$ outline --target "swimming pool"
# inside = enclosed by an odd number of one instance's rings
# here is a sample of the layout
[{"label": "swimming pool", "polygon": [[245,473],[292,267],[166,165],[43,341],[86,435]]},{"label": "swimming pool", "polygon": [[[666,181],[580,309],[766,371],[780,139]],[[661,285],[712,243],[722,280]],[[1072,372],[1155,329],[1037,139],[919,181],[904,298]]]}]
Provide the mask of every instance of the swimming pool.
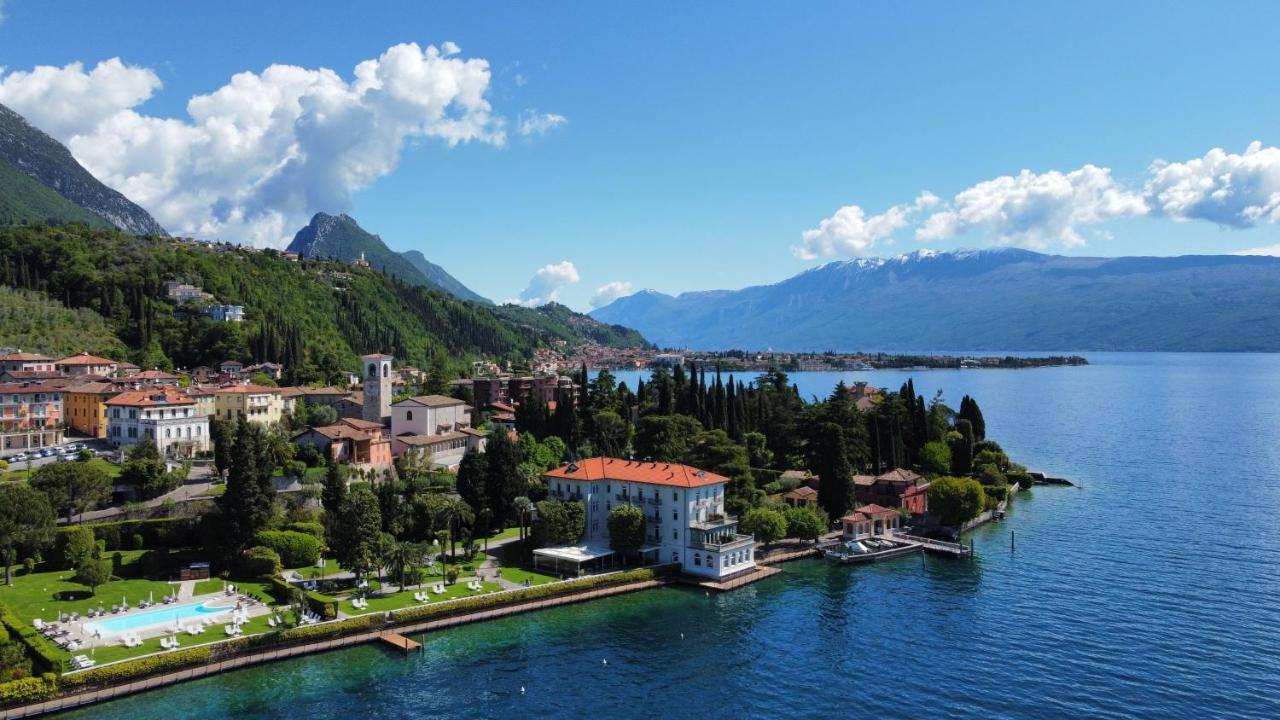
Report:
[{"label": "swimming pool", "polygon": [[234,608],[226,607],[213,607],[207,601],[196,603],[190,603],[152,609],[141,612],[132,612],[85,624],[85,632],[90,635],[97,633],[102,636],[115,635],[157,626],[172,626],[176,623],[179,627],[183,627],[193,621],[221,613],[229,612]]}]

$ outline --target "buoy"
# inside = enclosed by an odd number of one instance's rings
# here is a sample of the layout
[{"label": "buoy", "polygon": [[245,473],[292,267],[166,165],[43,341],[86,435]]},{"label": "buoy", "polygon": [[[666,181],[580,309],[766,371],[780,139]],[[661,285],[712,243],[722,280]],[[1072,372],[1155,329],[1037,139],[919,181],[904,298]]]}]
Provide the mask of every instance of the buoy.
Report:
[{"label": "buoy", "polygon": [[521,685],[520,690],[521,695],[524,695],[526,691],[524,686],[522,686]]},{"label": "buoy", "polygon": [[602,659],[602,666],[607,666],[607,659]]},{"label": "buoy", "polygon": [[680,633],[680,637],[683,641],[684,637],[684,633]]}]

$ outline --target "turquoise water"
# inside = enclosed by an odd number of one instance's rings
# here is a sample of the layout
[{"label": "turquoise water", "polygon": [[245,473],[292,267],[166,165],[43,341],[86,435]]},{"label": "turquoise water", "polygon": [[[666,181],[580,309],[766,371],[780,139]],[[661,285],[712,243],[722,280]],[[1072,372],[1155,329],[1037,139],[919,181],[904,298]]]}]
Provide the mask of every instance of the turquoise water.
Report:
[{"label": "turquoise water", "polygon": [[171,626],[175,624],[182,625],[214,614],[230,612],[230,608],[221,608],[211,607],[205,602],[162,607],[139,612],[135,611],[86,624],[86,630],[91,633],[98,632],[104,637],[162,625]]},{"label": "turquoise water", "polygon": [[[840,567],[810,560],[786,565],[784,574],[733,593],[709,597],[688,590],[665,589],[432,634],[422,655],[405,657],[368,646],[215,677],[75,713],[86,718],[278,717],[339,718],[755,718],[1280,718],[1280,522],[1280,355],[1090,355],[1092,367],[1015,371],[943,371],[912,374],[921,393],[942,387],[954,404],[964,392],[979,398],[991,433],[1026,464],[1084,483],[1081,489],[1038,488],[1016,501],[1008,520],[973,533],[978,555],[972,562],[911,558],[873,566]],[[906,372],[848,373],[852,377],[897,387]],[[833,377],[796,376],[804,390],[824,395]]]}]

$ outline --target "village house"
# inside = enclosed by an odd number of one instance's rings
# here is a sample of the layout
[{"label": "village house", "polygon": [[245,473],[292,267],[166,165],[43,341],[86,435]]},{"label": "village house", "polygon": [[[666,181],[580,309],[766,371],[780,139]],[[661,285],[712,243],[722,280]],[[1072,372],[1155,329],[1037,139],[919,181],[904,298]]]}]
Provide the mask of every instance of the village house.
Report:
[{"label": "village house", "polygon": [[242,416],[250,422],[266,425],[280,422],[283,418],[283,409],[284,405],[279,388],[244,383],[222,386],[214,390],[214,418],[221,420],[235,420]]},{"label": "village house", "polygon": [[[895,508],[903,506],[905,497],[909,491],[920,487],[927,488],[928,484],[923,477],[912,471],[899,468],[874,477],[862,475],[855,476],[855,500],[860,504],[875,504]],[[923,494],[914,491],[911,496],[913,505],[918,505],[923,502]]]},{"label": "village house", "polygon": [[19,348],[18,350],[0,355],[0,372],[14,371],[27,372],[43,372],[52,373],[56,372],[54,358],[39,354],[24,352]]},{"label": "village house", "polygon": [[728,479],[717,474],[676,463],[630,461],[616,458],[594,457],[559,467],[543,474],[551,499],[582,501],[586,509],[586,529],[580,546],[536,549],[535,564],[562,572],[605,561],[612,556],[607,520],[610,511],[617,504],[631,504],[642,509],[646,518],[646,541],[639,552],[647,561],[678,563],[686,573],[719,580],[754,568],[755,538],[738,532],[738,518],[725,514],[725,489]]},{"label": "village house", "polygon": [[116,373],[118,365],[115,361],[91,355],[87,352],[81,353],[55,362],[55,368],[64,375],[69,376],[87,375],[110,376]]},{"label": "village house", "polygon": [[806,507],[813,508],[817,506],[818,491],[805,485],[801,485],[783,495],[783,501],[788,505],[792,507]]},{"label": "village house", "polygon": [[219,364],[218,370],[220,374],[230,376],[238,376],[243,372],[245,367],[243,363],[235,360],[226,360]]},{"label": "village house", "polygon": [[899,513],[893,509],[872,504],[859,507],[847,515],[841,518],[843,540],[852,541],[893,535],[899,527]]},{"label": "village house", "polygon": [[52,381],[67,377],[56,371],[14,370],[4,370],[0,372],[0,382],[10,383],[13,382],[45,382]]},{"label": "village house", "polygon": [[157,369],[152,369],[139,372],[125,379],[133,383],[143,386],[165,386],[177,388],[180,384],[180,376]]},{"label": "village house", "polygon": [[385,435],[385,429],[381,424],[359,419],[343,419],[331,425],[311,427],[296,434],[293,439],[295,444],[314,446],[328,459],[338,463],[347,463],[358,469],[386,470],[392,466],[391,441]]},{"label": "village house", "polygon": [[245,318],[245,309],[243,305],[223,304],[215,304],[207,305],[204,310],[205,314],[216,321],[223,322],[242,322]]},{"label": "village house", "polygon": [[436,469],[456,470],[467,451],[484,452],[488,440],[485,434],[467,427],[456,431],[451,431],[436,435],[406,435],[393,437],[393,454],[402,459],[402,464],[406,467],[425,470]]},{"label": "village house", "polygon": [[65,422],[70,429],[92,438],[107,438],[108,419],[106,401],[122,392],[114,383],[97,381],[67,386],[63,388]]},{"label": "village house", "polygon": [[106,401],[108,416],[108,439],[115,447],[127,447],[145,438],[154,441],[162,456],[171,458],[188,457],[210,449],[209,418],[196,413],[196,402],[183,392],[169,387],[156,387],[127,391]]},{"label": "village house", "polygon": [[142,370],[139,366],[133,363],[125,361],[121,361],[117,363],[117,377],[130,378],[138,374]]},{"label": "village house", "polygon": [[0,459],[28,450],[55,447],[63,443],[63,393],[62,388],[42,383],[0,383]]},{"label": "village house", "polygon": [[272,362],[265,362],[247,366],[244,370],[245,373],[251,375],[257,373],[261,373],[265,375],[273,381],[280,381],[283,377],[283,365]]},{"label": "village house", "polygon": [[395,456],[411,455],[414,463],[424,463],[434,467],[450,467],[459,463],[463,455],[470,448],[483,449],[483,434],[471,430],[469,406],[462,400],[441,395],[424,395],[406,399],[391,405],[391,421],[392,451]]}]

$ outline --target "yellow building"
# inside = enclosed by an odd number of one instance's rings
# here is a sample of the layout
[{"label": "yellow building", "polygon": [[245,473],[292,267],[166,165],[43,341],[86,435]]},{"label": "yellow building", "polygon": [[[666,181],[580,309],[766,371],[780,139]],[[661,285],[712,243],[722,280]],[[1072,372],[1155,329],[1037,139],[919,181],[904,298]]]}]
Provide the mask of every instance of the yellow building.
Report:
[{"label": "yellow building", "polygon": [[196,401],[196,407],[195,412],[197,416],[203,416],[213,419],[217,410],[215,393],[217,386],[209,386],[193,385],[183,390],[189,397]]},{"label": "yellow building", "polygon": [[283,398],[279,388],[248,384],[240,384],[221,387],[215,391],[215,418],[219,420],[235,420],[244,415],[249,421],[265,425],[283,421]]},{"label": "yellow building", "polygon": [[99,382],[90,382],[65,387],[63,391],[64,403],[64,422],[70,429],[93,438],[105,438],[107,431],[106,401],[120,393],[120,389],[111,383]]}]

